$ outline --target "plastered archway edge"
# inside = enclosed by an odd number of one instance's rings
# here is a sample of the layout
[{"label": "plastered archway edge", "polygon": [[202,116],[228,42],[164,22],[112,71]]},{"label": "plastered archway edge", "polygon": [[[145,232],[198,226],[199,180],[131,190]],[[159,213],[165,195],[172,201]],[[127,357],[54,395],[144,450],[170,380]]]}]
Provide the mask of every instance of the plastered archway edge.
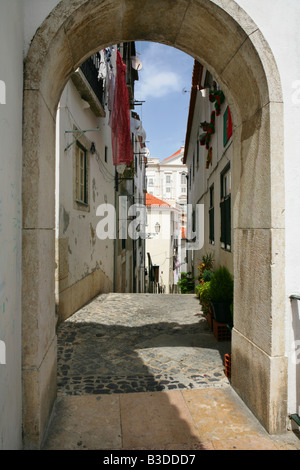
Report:
[{"label": "plastered archway edge", "polygon": [[23,296],[22,304],[23,326],[23,386],[24,414],[23,419],[24,447],[40,449],[56,397],[56,368],[57,354],[54,285],[55,169],[55,114],[60,95],[72,72],[95,51],[118,42],[144,40],[164,43],[188,53],[209,69],[219,82],[225,93],[232,111],[234,130],[233,187],[232,191],[235,289],[234,300],[234,327],[232,335],[232,386],[270,434],[281,432],[286,428],[287,374],[287,361],[285,356],[284,321],[285,296],[282,275],[284,271],[284,248],[283,125],[283,104],[279,75],[273,55],[261,32],[248,15],[232,0],[62,0],[38,28],[25,59],[24,82],[23,151]]}]

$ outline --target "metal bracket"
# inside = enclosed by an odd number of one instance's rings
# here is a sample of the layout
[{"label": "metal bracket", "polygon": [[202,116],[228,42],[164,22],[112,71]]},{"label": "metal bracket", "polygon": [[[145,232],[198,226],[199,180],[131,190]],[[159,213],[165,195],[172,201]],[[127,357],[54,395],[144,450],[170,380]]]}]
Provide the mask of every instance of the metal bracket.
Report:
[{"label": "metal bracket", "polygon": [[[78,133],[79,135],[79,137],[87,132],[99,131],[100,129],[101,128],[96,128],[96,129],[78,130],[65,131],[65,133]],[[77,140],[76,138],[75,140],[70,143],[64,150],[65,151],[69,149]]]},{"label": "metal bracket", "polygon": [[289,296],[290,300],[300,300],[300,295],[298,294],[293,294]]},{"label": "metal bracket", "polygon": [[291,420],[293,420],[299,427],[300,425],[300,418],[298,414],[292,414],[289,416]]}]

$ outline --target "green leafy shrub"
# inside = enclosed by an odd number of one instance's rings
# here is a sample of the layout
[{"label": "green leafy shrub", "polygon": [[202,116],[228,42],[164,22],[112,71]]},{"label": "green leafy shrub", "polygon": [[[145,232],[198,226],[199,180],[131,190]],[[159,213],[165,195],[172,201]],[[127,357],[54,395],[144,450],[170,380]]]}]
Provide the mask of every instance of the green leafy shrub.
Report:
[{"label": "green leafy shrub", "polygon": [[202,280],[204,283],[209,282],[211,281],[214,275],[213,271],[207,269],[205,270],[204,271],[202,275]]},{"label": "green leafy shrub", "polygon": [[200,303],[202,307],[202,311],[205,315],[208,314],[210,307],[210,282],[208,281],[209,282],[204,282],[195,287],[199,298]]},{"label": "green leafy shrub", "polygon": [[221,266],[214,272],[214,276],[210,282],[210,296],[212,301],[217,302],[227,302],[232,303],[233,297],[233,278],[230,272],[225,266]]},{"label": "green leafy shrub", "polygon": [[199,280],[200,282],[203,278],[203,273],[208,270],[211,271],[212,271],[214,262],[213,255],[212,253],[208,253],[202,257],[202,261],[197,267],[197,268],[199,272]]},{"label": "green leafy shrub", "polygon": [[181,277],[177,284],[182,294],[193,293],[195,290],[195,281],[193,277],[191,272],[186,273],[182,272],[181,275]]}]

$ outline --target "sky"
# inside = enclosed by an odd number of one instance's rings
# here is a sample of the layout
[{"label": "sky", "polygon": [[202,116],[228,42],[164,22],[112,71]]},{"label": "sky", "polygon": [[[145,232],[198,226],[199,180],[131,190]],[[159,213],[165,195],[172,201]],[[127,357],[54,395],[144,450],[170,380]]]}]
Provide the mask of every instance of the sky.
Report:
[{"label": "sky", "polygon": [[136,42],[136,54],[142,63],[142,67],[139,71],[139,80],[135,82],[135,100],[144,102],[141,106],[136,106],[135,110],[139,115],[146,133],[146,145],[150,152],[150,157],[163,159],[172,155],[184,146],[188,115],[194,58],[174,48],[161,44],[145,42]]}]

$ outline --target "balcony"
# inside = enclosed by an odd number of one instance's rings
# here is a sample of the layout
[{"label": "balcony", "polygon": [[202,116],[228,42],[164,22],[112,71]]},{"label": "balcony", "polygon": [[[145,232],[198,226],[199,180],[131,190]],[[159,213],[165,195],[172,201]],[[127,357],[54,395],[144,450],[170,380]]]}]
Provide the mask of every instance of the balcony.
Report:
[{"label": "balcony", "polygon": [[100,53],[96,53],[86,60],[75,72],[72,76],[72,80],[81,96],[82,99],[88,102],[93,113],[98,117],[105,117],[104,104],[104,87],[103,80],[98,80],[98,73],[100,62]]}]

